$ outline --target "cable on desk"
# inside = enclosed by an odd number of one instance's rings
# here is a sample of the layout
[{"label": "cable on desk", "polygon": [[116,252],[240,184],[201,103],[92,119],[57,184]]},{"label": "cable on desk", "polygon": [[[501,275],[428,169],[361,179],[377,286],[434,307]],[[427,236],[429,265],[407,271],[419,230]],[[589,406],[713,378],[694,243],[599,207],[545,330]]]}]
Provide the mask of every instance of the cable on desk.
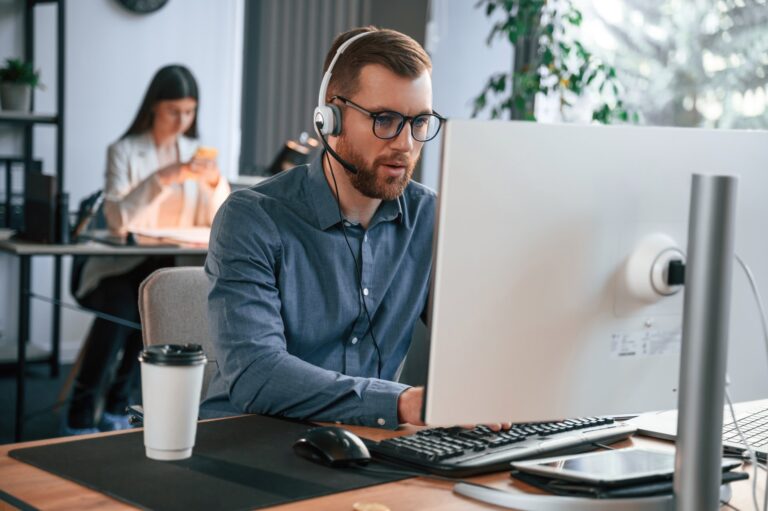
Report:
[{"label": "cable on desk", "polygon": [[[734,254],[735,259],[744,271],[755,299],[761,321],[763,335],[763,339],[766,350],[766,355],[768,355],[768,323],[760,293],[753,275],[749,267],[738,254]],[[740,430],[728,391],[728,381],[727,381],[725,394],[734,423],[742,441],[746,446],[753,464],[754,464],[753,487],[753,498],[756,511],[760,511],[757,501],[756,494],[756,482],[757,468],[761,468],[765,469],[758,461],[753,449],[746,441],[743,434]],[[763,504],[763,510],[768,511],[768,485],[766,485]]]}]

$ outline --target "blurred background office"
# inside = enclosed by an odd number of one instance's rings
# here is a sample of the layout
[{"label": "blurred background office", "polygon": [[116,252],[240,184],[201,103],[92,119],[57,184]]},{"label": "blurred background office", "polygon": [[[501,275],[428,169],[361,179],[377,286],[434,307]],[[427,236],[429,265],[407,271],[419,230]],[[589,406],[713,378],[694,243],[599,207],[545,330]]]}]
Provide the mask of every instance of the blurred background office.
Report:
[{"label": "blurred background office", "polygon": [[[63,183],[73,206],[101,184],[104,172],[104,149],[135,115],[136,90],[142,90],[159,67],[173,61],[194,69],[203,95],[198,120],[208,145],[217,148],[222,175],[236,185],[268,174],[289,140],[313,149],[302,133],[311,133],[311,114],[316,102],[323,58],[334,36],[347,28],[369,24],[401,30],[422,43],[433,58],[434,108],[445,117],[518,118],[549,122],[633,122],[638,124],[724,128],[768,128],[768,6],[764,0],[705,0],[693,3],[676,0],[580,0],[552,2],[514,1],[525,15],[512,16],[500,0],[163,0],[136,2],[129,0],[71,0],[64,3],[65,101]],[[57,25],[59,2],[43,2],[29,10],[26,0],[0,0],[0,61],[23,57],[28,25],[34,26],[32,59],[45,88],[34,89],[34,111],[53,113],[56,107]],[[13,359],[17,327],[17,258],[0,254],[0,358]],[[62,315],[62,362],[71,363],[77,355],[91,321],[88,314],[66,310]],[[35,125],[33,157],[42,162],[43,173],[55,173],[56,128]],[[48,349],[50,336],[50,305],[33,300],[31,343],[38,350]],[[437,188],[440,143],[426,147],[416,179]],[[0,121],[0,157],[19,153],[24,142],[23,129]],[[50,296],[51,261],[36,258],[32,291]],[[9,390],[0,392],[0,410],[13,410],[13,378],[0,378]],[[11,438],[11,420],[1,420],[0,441]],[[52,406],[54,395],[46,401],[27,405],[30,412]],[[155,4],[153,12],[139,13],[130,7]],[[4,176],[0,176],[0,199],[7,193]],[[64,282],[68,282],[68,261],[65,257]],[[40,368],[40,382],[47,380],[45,368]]]}]

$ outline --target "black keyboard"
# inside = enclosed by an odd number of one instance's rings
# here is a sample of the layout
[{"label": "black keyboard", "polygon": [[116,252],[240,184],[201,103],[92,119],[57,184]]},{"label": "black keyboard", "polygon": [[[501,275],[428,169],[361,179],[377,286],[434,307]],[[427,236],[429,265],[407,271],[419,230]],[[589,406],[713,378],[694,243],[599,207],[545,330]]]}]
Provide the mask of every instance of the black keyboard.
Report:
[{"label": "black keyboard", "polygon": [[634,427],[606,418],[590,417],[551,422],[516,424],[509,430],[495,432],[485,426],[477,426],[473,429],[458,427],[425,429],[413,434],[385,440],[379,442],[367,441],[368,448],[374,458],[448,477],[462,477],[498,471],[508,470],[511,461],[540,457],[544,455],[556,455],[574,453],[595,449],[595,443],[610,443],[625,439],[635,432]]}]

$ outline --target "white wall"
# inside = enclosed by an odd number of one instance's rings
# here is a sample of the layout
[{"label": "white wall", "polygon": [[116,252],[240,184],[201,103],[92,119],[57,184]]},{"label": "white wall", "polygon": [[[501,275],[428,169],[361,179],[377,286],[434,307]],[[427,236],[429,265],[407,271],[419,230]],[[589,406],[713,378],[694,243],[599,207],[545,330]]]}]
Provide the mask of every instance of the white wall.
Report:
[{"label": "white wall", "polygon": [[[147,15],[137,15],[124,10],[115,0],[79,0],[67,2],[66,20],[65,163],[65,189],[69,192],[71,209],[86,195],[102,187],[107,146],[120,137],[133,118],[151,78],[157,69],[169,63],[188,65],[197,78],[201,93],[199,125],[202,143],[219,148],[219,163],[224,174],[230,178],[237,175],[236,163],[239,156],[243,13],[243,0],[179,0],[170,2],[158,12]],[[52,5],[36,6],[36,67],[40,67],[47,89],[36,93],[36,111],[53,111],[55,107],[55,76],[56,7]],[[0,319],[1,343],[15,342],[17,304],[16,283],[17,260],[0,254]],[[0,58],[22,56],[22,2],[2,2],[0,9]],[[65,359],[76,352],[90,322],[82,313],[64,311],[62,337]],[[36,127],[34,157],[43,158],[45,173],[54,173],[55,131],[50,128]],[[49,306],[33,302],[32,338],[34,343],[47,347],[50,333]],[[41,259],[35,263],[33,287],[37,293],[51,296],[51,263]],[[0,132],[0,155],[20,151],[18,135],[6,129]],[[65,271],[65,289],[70,275]]]},{"label": "white wall", "polygon": [[[485,44],[492,25],[491,20],[485,16],[484,9],[475,8],[476,1],[456,0],[431,0],[430,21],[427,28],[426,48],[432,59],[433,69],[433,108],[442,115],[451,118],[471,118],[473,98],[479,94],[491,74],[510,70],[513,55],[511,45],[502,41],[494,41],[490,47]],[[426,145],[423,151],[422,182],[436,190],[438,184],[440,143],[439,137]],[[487,118],[488,114],[484,112],[479,118]]]}]

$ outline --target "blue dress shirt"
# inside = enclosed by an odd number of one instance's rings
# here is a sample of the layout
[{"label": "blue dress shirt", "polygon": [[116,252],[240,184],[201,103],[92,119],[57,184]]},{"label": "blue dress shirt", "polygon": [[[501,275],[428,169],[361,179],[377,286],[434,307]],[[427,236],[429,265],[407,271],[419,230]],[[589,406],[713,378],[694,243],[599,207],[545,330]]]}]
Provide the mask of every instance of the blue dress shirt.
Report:
[{"label": "blue dress shirt", "polygon": [[[435,192],[412,181],[398,199],[381,202],[367,229],[344,220],[346,235],[360,267],[360,278],[343,233],[339,210],[318,158],[312,164],[293,168],[253,187],[233,193],[219,210],[213,224],[205,269],[210,281],[208,315],[218,365],[200,414],[209,417],[248,412],[370,426],[397,427],[397,398],[408,386],[393,381],[408,350],[414,325],[426,308],[431,267],[435,204]],[[377,375],[379,362],[362,299],[373,321],[373,332],[381,354],[381,375]]]}]

